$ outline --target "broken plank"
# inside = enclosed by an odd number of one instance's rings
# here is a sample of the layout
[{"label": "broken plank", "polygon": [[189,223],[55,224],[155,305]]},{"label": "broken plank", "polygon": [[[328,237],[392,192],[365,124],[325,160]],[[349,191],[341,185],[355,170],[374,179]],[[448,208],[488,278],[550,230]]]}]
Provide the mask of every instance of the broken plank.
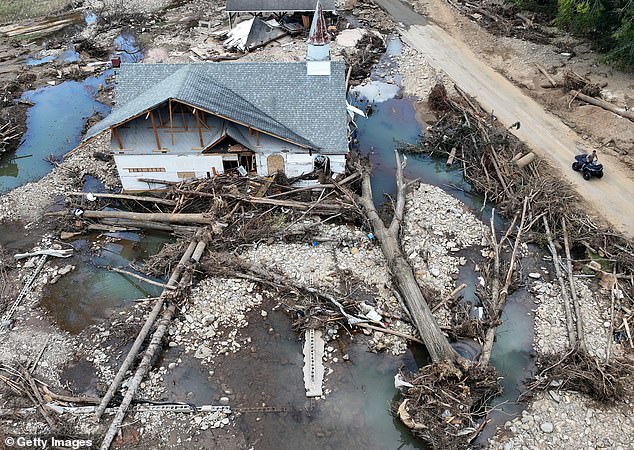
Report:
[{"label": "broken plank", "polygon": [[324,374],[323,357],[325,344],[320,330],[311,329],[307,329],[305,333],[305,340],[303,348],[304,360],[304,366],[303,370],[304,376],[304,381],[307,397],[319,397],[323,395],[323,386],[322,388]]}]

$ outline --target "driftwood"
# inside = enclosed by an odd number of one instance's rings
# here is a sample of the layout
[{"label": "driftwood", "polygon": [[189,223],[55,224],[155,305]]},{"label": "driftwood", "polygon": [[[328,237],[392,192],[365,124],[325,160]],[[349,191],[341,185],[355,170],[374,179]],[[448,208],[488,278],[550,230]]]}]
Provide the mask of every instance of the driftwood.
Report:
[{"label": "driftwood", "polygon": [[390,334],[404,338],[424,345],[423,341],[411,335],[394,330],[389,329],[371,325],[366,323],[358,323],[354,325],[361,327],[383,333]]},{"label": "driftwood", "polygon": [[169,290],[174,290],[177,289],[173,286],[168,284],[162,283],[155,281],[143,276],[134,273],[121,268],[109,267],[108,270],[130,277],[143,281],[143,282]]},{"label": "driftwood", "polygon": [[107,198],[114,199],[131,200],[143,202],[149,202],[153,203],[166,205],[173,206],[177,203],[173,200],[156,197],[144,196],[130,195],[124,194],[90,193],[86,192],[70,192],[65,195],[76,196],[81,196],[85,197],[91,195],[97,198]]},{"label": "driftwood", "polygon": [[[103,413],[123,380],[127,371],[136,357],[144,341],[162,309],[166,299],[165,290],[159,298],[138,335],[115,377],[101,401],[95,413],[96,420],[100,420]],[[166,284],[171,287],[176,287],[178,281],[194,251],[196,246],[196,241],[192,240],[180,260]]]},{"label": "driftwood", "polygon": [[419,286],[412,269],[402,251],[399,239],[406,201],[406,192],[408,185],[404,182],[403,169],[404,161],[401,161],[399,153],[395,149],[396,166],[397,198],[394,216],[388,228],[379,216],[373,201],[369,171],[365,170],[362,176],[362,196],[357,199],[365,211],[383,251],[385,257],[396,287],[401,294],[410,312],[415,325],[428,351],[433,362],[449,361],[453,363],[458,360],[459,356],[451,346],[431,313],[428,303]]},{"label": "driftwood", "polygon": [[[310,210],[314,212],[317,209],[330,211],[330,213],[339,211],[348,205],[340,204],[322,203],[308,203],[290,200],[283,200],[271,198],[264,198],[241,195],[224,193],[224,196],[237,199],[255,204],[260,204],[280,206],[304,210]],[[176,189],[175,192],[186,195],[208,197],[213,198],[217,198],[218,196],[212,193],[199,192]]]},{"label": "driftwood", "polygon": [[535,65],[540,72],[545,76],[553,88],[558,86],[554,79],[553,79],[543,66],[537,63],[535,63]]},{"label": "driftwood", "polygon": [[455,300],[457,295],[463,290],[467,287],[467,284],[463,283],[455,289],[443,300],[432,308],[431,311],[434,312],[436,311],[451,301]]},{"label": "driftwood", "polygon": [[560,263],[560,259],[554,243],[552,234],[546,217],[542,217],[546,232],[546,236],[548,241],[548,247],[551,253],[556,275],[558,279],[564,304],[568,332],[568,336],[571,348],[574,348],[577,342],[576,330],[573,321],[573,315],[571,302],[561,270]]},{"label": "driftwood", "polygon": [[516,219],[515,217],[506,234],[498,243],[495,236],[494,215],[492,211],[491,224],[492,241],[494,248],[494,269],[492,283],[491,301],[489,307],[489,316],[491,324],[486,333],[480,358],[480,364],[489,364],[495,338],[496,328],[505,306],[511,284],[517,257],[517,253],[522,234],[525,230],[525,222],[527,213],[529,198],[525,197],[519,226],[517,232],[507,272],[504,280],[504,284],[500,287],[500,271],[501,267],[500,254],[501,246],[515,224]]},{"label": "driftwood", "polygon": [[[176,309],[176,302],[171,302],[162,315],[153,334],[150,342],[141,361],[138,366],[136,372],[128,385],[126,393],[112,422],[104,438],[100,447],[101,450],[108,450],[122,423],[133,398],[143,379],[151,367],[151,363],[156,353],[161,347],[161,343],[171,320],[175,313]],[[185,288],[188,277],[182,276],[178,286],[181,289]],[[201,250],[198,254],[202,254]],[[204,251],[204,244],[202,248]]]},{"label": "driftwood", "polygon": [[[162,223],[147,221],[143,221],[128,219],[122,219],[108,218],[106,219],[101,219],[101,223],[109,227],[109,231],[118,226],[130,229],[145,229],[162,231],[185,234],[190,233],[194,233],[199,227],[187,225],[179,225],[168,223]],[[98,225],[92,224],[87,227],[88,230],[99,230],[104,228],[94,228],[99,226]]]},{"label": "driftwood", "polygon": [[583,328],[583,321],[573,276],[572,258],[571,255],[567,229],[566,223],[566,219],[562,217],[562,228],[564,236],[564,245],[566,256],[568,278],[573,304],[573,308],[576,318],[576,332],[579,349],[583,351],[587,351],[585,340],[585,334]]},{"label": "driftwood", "polygon": [[[106,218],[123,219],[128,219],[146,222],[161,222],[170,223],[193,224],[213,224],[213,220],[206,214],[180,214],[158,213],[140,213],[120,211],[97,211],[85,210],[81,215],[81,217],[92,219],[102,219]],[[45,213],[45,216],[60,217],[64,217],[70,213],[64,211],[53,212]]]},{"label": "driftwood", "polygon": [[597,106],[614,113],[620,116],[628,119],[634,122],[634,112],[627,110],[622,109],[617,107],[612,104],[607,102],[584,94],[580,92],[575,90],[570,90],[571,94],[576,98],[592,105]]}]

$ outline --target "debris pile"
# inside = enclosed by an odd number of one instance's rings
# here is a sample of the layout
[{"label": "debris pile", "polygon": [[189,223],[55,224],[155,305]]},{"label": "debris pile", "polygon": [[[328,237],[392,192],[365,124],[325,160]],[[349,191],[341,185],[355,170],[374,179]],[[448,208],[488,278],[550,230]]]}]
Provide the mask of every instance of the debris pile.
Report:
[{"label": "debris pile", "polygon": [[459,368],[449,364],[437,363],[420,368],[418,373],[407,374],[403,377],[414,386],[405,389],[403,395],[406,399],[398,405],[393,406],[394,411],[405,425],[409,427],[415,435],[423,439],[433,447],[439,449],[458,448],[467,448],[468,444],[476,438],[486,421],[479,423],[487,414],[490,408],[486,403],[501,392],[494,368],[488,365],[468,364]]}]

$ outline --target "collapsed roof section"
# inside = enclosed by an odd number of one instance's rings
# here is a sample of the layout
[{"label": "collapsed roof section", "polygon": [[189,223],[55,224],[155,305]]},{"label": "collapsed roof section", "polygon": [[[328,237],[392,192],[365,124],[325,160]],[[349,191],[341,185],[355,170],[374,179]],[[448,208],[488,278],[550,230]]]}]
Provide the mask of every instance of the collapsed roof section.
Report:
[{"label": "collapsed roof section", "polygon": [[346,99],[345,94],[345,69],[343,63],[333,63],[333,75],[328,77],[306,76],[305,63],[224,63],[175,64],[123,64],[119,72],[115,89],[117,106],[109,116],[88,130],[85,141],[157,106],[171,98],[234,122],[250,127],[305,148],[325,153],[344,153],[348,152]]}]

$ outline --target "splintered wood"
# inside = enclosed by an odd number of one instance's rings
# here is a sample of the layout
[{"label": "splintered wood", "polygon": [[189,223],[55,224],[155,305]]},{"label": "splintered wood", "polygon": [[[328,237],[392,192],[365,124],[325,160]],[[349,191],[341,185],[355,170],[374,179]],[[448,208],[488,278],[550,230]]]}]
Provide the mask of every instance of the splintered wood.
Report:
[{"label": "splintered wood", "polygon": [[307,397],[319,397],[323,395],[323,389],[322,387],[324,374],[323,357],[325,344],[320,330],[311,329],[307,329],[305,333],[305,340],[303,349],[304,359],[304,368],[303,368],[305,388]]}]

